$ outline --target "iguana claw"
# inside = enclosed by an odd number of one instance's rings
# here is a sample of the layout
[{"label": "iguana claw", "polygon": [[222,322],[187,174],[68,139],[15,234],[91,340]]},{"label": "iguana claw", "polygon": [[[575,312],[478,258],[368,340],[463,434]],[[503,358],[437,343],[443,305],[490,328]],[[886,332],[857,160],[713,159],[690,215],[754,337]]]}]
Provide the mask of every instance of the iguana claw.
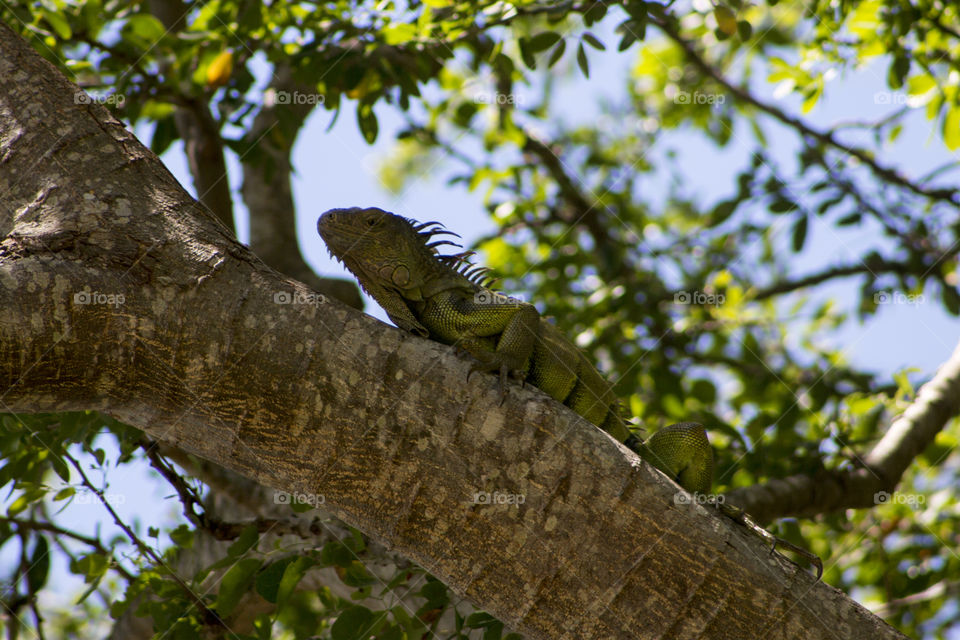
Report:
[{"label": "iguana claw", "polygon": [[515,377],[520,381],[521,387],[523,387],[525,372],[521,370],[511,370],[508,364],[492,362],[477,362],[472,366],[468,372],[467,379],[468,383],[472,373],[476,371],[487,372],[494,372],[498,373],[499,406],[502,406],[507,394],[508,383],[509,377]]},{"label": "iguana claw", "polygon": [[822,578],[823,570],[823,564],[821,559],[811,552],[790,542],[772,534],[752,520],[742,509],[722,502],[714,502],[719,511],[728,517],[743,525],[755,535],[771,542],[771,553],[775,552],[778,545],[784,547],[794,553],[806,559],[817,569],[816,576],[818,581]]}]

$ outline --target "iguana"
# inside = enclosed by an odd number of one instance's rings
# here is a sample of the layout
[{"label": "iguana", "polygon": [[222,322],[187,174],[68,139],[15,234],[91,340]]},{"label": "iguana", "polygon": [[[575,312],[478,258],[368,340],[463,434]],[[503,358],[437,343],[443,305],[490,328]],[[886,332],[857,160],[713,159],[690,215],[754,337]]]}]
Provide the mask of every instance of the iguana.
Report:
[{"label": "iguana", "polygon": [[[470,370],[498,372],[502,398],[509,376],[532,384],[619,440],[690,493],[708,494],[712,486],[713,452],[702,424],[689,422],[664,426],[644,442],[631,432],[619,411],[619,403],[610,385],[583,354],[530,304],[491,290],[487,270],[470,263],[471,251],[442,255],[437,247],[458,244],[434,236],[457,235],[436,222],[421,223],[375,208],[331,209],[320,216],[316,227],[331,254],[351,271],[364,289],[383,307],[392,321],[403,330],[466,350],[478,361]],[[740,510],[721,501],[714,502],[721,512],[751,529],[755,534],[806,557],[822,574],[822,561],[813,554],[764,530]]]},{"label": "iguana", "polygon": [[471,251],[444,255],[438,251],[438,246],[455,244],[448,240],[435,240],[436,235],[455,235],[436,222],[421,223],[375,208],[330,209],[318,219],[318,231],[333,256],[340,260],[357,278],[361,286],[384,308],[391,320],[404,330],[467,350],[477,361],[471,370],[499,372],[502,395],[508,376],[529,382],[607,432],[691,492],[708,493],[712,484],[713,454],[702,424],[681,422],[659,430],[645,442],[631,432],[619,412],[619,403],[610,385],[578,348],[568,341],[552,323],[541,317],[535,306],[489,289],[486,269],[470,263]]}]

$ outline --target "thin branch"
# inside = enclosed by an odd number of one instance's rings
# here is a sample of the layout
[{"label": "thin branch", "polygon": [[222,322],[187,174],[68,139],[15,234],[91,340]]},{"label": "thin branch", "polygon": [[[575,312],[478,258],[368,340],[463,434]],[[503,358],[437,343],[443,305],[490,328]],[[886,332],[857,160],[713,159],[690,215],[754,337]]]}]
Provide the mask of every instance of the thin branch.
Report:
[{"label": "thin branch", "polygon": [[885,618],[890,616],[898,609],[919,603],[937,599],[947,596],[951,596],[960,592],[960,581],[946,582],[948,581],[941,581],[919,592],[883,603],[872,609],[875,614]]},{"label": "thin branch", "polygon": [[102,491],[96,488],[85,474],[79,462],[69,453],[64,452],[63,456],[71,463],[80,476],[82,484],[96,495],[117,526],[122,529],[129,539],[143,555],[151,559],[157,566],[164,567],[186,596],[198,609],[205,623],[229,631],[227,625],[216,612],[208,607],[201,597],[194,592],[179,575],[168,566],[158,554],[139,538],[135,532],[123,521],[105,498]]},{"label": "thin branch", "polygon": [[650,20],[659,27],[666,36],[678,45],[692,63],[702,72],[724,87],[730,94],[764,112],[804,135],[814,139],[821,143],[854,157],[867,166],[880,178],[890,183],[895,184],[925,198],[944,201],[960,209],[957,189],[927,188],[913,182],[894,169],[881,164],[867,152],[861,149],[847,145],[837,140],[833,132],[825,132],[814,129],[799,119],[787,114],[782,110],[752,95],[748,90],[735,85],[703,58],[690,42],[683,38],[672,22],[651,15]]},{"label": "thin branch", "polygon": [[913,269],[906,263],[891,261],[880,258],[854,264],[836,266],[792,280],[782,280],[761,288],[755,289],[752,296],[752,300],[762,300],[808,287],[814,286],[830,280],[864,274],[877,275],[881,273],[891,273],[902,275],[913,273]]},{"label": "thin branch", "polygon": [[[67,537],[89,546],[107,557],[112,557],[112,551],[104,546],[98,538],[87,536],[61,527],[50,522],[31,520],[23,520],[15,518],[0,516],[0,523],[15,525],[18,529],[49,532],[59,536]],[[136,577],[115,561],[112,567],[128,581],[133,581]]]}]

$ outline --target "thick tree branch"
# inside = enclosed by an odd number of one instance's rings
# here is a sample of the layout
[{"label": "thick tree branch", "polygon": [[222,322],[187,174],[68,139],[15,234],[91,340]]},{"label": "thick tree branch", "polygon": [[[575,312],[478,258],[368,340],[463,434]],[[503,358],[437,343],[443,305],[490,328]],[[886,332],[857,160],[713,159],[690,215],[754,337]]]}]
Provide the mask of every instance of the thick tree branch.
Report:
[{"label": "thick tree branch", "polygon": [[[785,638],[900,638],[904,637],[848,598],[771,553],[761,541],[710,509],[678,500],[678,487],[584,420],[535,389],[513,387],[501,407],[494,375],[465,382],[470,363],[445,346],[410,336],[336,303],[275,305],[275,293],[311,293],[262,264],[174,181],[157,159],[99,105],[73,105],[74,87],[5,27],[0,27],[0,184],[5,194],[0,229],[0,398],[7,410],[22,412],[98,409],[175,445],[269,486],[323,497],[328,510],[418,563],[463,595],[532,638],[716,638],[770,636]],[[486,504],[475,496],[483,492],[523,495],[523,504]]]},{"label": "thick tree branch", "polygon": [[960,414],[960,344],[951,356],[940,368],[935,376],[921,388],[913,404],[895,420],[883,438],[863,459],[861,468],[828,471],[815,476],[798,475],[732,491],[726,495],[728,502],[744,509],[760,523],[787,516],[810,516],[844,508],[869,508],[883,502],[883,494],[892,492],[906,470],[950,420]]}]

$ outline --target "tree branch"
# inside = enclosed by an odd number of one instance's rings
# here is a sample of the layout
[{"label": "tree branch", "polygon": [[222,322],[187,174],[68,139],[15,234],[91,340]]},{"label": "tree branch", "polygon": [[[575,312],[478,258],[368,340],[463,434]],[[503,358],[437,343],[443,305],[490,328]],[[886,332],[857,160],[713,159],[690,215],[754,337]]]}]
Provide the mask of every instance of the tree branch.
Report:
[{"label": "tree branch", "polygon": [[[364,307],[357,284],[341,278],[319,278],[305,261],[299,247],[296,230],[296,206],[293,198],[290,178],[293,171],[290,155],[299,130],[314,109],[315,101],[291,102],[287,103],[263,104],[244,140],[247,144],[258,149],[258,153],[248,153],[241,158],[243,175],[241,192],[250,217],[250,248],[265,262],[282,273],[305,283],[314,289],[359,309]],[[316,88],[295,81],[288,63],[277,63],[270,87],[278,93],[309,95],[315,92]]]},{"label": "tree branch", "polygon": [[[184,143],[184,149],[198,198],[227,228],[235,231],[233,205],[219,124],[205,101],[188,96],[183,96],[174,112],[174,119],[178,132]],[[170,32],[182,31],[185,17],[189,10],[181,0],[149,0],[149,10]]]},{"label": "tree branch", "polygon": [[[59,526],[52,523],[33,520],[25,520],[16,518],[0,516],[0,523],[9,523],[22,530],[45,531],[75,540],[89,546],[106,557],[112,557],[112,551],[106,548],[98,538],[87,536]],[[136,578],[115,560],[110,567],[129,581],[133,581]]]},{"label": "tree branch", "polygon": [[883,502],[886,494],[894,490],[904,472],[950,420],[960,414],[960,343],[957,348],[932,379],[921,387],[913,404],[895,420],[886,434],[861,461],[862,468],[825,471],[815,476],[797,475],[731,491],[726,496],[727,502],[744,509],[760,523],[787,516],[810,516],[844,508],[869,508]]}]

